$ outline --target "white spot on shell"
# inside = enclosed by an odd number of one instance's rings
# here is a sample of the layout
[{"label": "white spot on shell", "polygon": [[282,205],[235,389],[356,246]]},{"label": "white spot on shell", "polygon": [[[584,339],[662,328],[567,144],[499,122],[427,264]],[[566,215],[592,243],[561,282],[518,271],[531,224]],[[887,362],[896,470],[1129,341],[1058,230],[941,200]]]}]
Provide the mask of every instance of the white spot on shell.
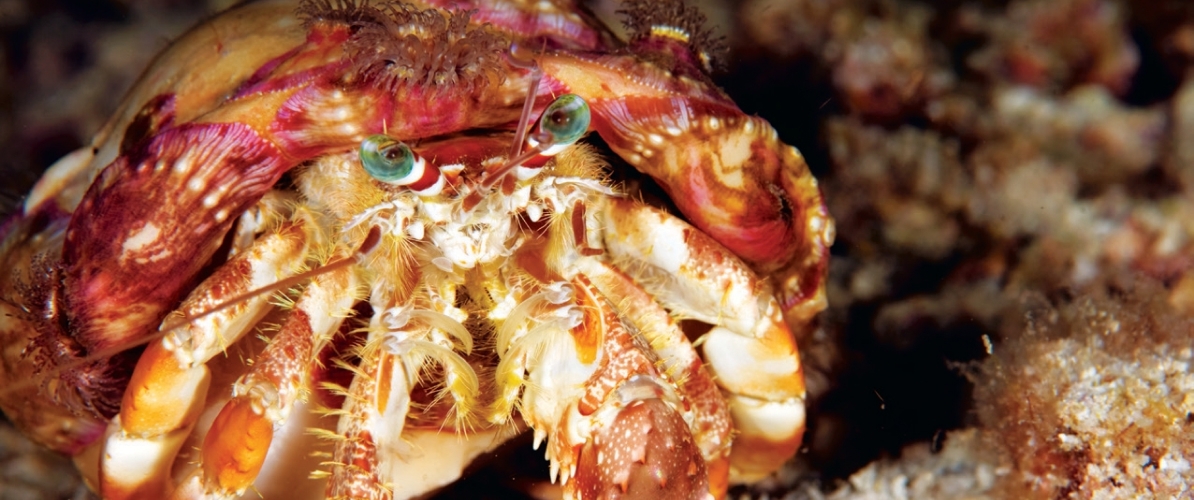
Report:
[{"label": "white spot on shell", "polygon": [[192,162],[190,158],[185,156],[176,161],[173,166],[173,172],[180,174],[184,173],[188,171],[192,168]]},{"label": "white spot on shell", "polygon": [[752,156],[752,142],[748,136],[737,134],[731,134],[724,138],[717,149],[720,162],[713,162],[712,168],[720,181],[727,186],[733,188],[741,188],[746,184],[746,178],[742,168]]},{"label": "white spot on shell", "polygon": [[127,237],[121,246],[124,252],[132,252],[141,251],[156,241],[160,235],[161,231],[159,227],[152,223],[148,223]]},{"label": "white spot on shell", "polygon": [[707,118],[707,125],[710,130],[715,131],[719,129],[721,124],[719,119],[714,117]]},{"label": "white spot on shell", "polygon": [[648,139],[650,143],[656,146],[661,146],[663,143],[663,137],[658,134],[652,133],[648,135]]},{"label": "white spot on shell", "polygon": [[683,131],[679,128],[674,126],[668,126],[665,130],[670,136],[677,137],[681,135]]},{"label": "white spot on shell", "polygon": [[202,202],[203,208],[211,208],[215,207],[219,200],[218,196],[214,194],[210,194],[205,196]]},{"label": "white spot on shell", "polygon": [[226,220],[229,214],[227,209],[221,209],[216,213],[214,217],[217,223],[221,223]]},{"label": "white spot on shell", "polygon": [[187,190],[194,192],[200,192],[205,188],[206,184],[202,179],[196,177],[189,180],[187,184]]}]

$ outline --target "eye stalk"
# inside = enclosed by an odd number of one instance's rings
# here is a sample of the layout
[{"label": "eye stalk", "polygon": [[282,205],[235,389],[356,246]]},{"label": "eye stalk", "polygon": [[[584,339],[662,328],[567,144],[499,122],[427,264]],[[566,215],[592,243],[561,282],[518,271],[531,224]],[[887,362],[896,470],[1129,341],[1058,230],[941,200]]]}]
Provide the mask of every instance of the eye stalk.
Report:
[{"label": "eye stalk", "polygon": [[552,156],[575,143],[587,133],[591,119],[590,109],[586,101],[578,95],[572,94],[564,94],[551,103],[541,116],[535,133],[531,134],[527,141],[532,150],[537,150],[541,156]]},{"label": "eye stalk", "polygon": [[359,151],[361,163],[368,174],[378,181],[395,186],[406,186],[421,196],[435,196],[441,192],[445,182],[443,177],[437,167],[430,165],[404,143],[388,136],[379,134],[371,136],[362,142]]}]

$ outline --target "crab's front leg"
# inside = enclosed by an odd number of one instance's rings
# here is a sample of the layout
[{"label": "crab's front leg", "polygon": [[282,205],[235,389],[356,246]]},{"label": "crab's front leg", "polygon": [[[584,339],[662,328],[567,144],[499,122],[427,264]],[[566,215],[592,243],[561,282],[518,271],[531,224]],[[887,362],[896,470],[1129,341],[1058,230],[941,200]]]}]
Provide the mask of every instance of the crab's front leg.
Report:
[{"label": "crab's front leg", "polygon": [[194,291],[167,322],[168,334],[150,344],[139,360],[124,396],[120,414],[111,422],[99,468],[99,489],[105,498],[139,498],[149,496],[162,497],[171,487],[168,482],[175,457],[204,407],[210,375],[206,363],[251,330],[258,318],[269,309],[268,297],[263,295],[244,300],[235,300],[231,307],[188,321],[192,317],[236,298],[239,294],[269,286],[294,273],[305,260],[309,247],[309,221],[298,219],[263,237],[228,262]]},{"label": "crab's front leg", "polygon": [[396,443],[403,432],[410,407],[410,384],[406,368],[399,358],[383,348],[384,332],[373,329],[362,352],[362,362],[353,370],[355,375],[350,385],[344,392],[346,396],[336,433],[328,436],[336,442],[326,496],[330,499],[360,499],[377,500],[393,498],[392,480],[383,469],[387,456],[383,448],[389,443]]},{"label": "crab's front leg", "polygon": [[830,247],[834,237],[833,223],[816,182],[801,154],[793,147],[780,142],[773,127],[764,120],[729,109],[702,109],[683,100],[634,101],[608,102],[607,121],[599,122],[608,132],[603,134],[614,148],[642,171],[658,179],[680,211],[697,227],[762,272],[776,275],[776,296],[793,325],[805,325],[826,306],[824,286]]},{"label": "crab's front leg", "polygon": [[231,399],[224,405],[206,433],[199,455],[199,466],[180,484],[172,497],[183,499],[216,498],[234,498],[244,493],[257,479],[270,450],[278,446],[275,435],[288,421],[294,408],[311,389],[313,373],[319,362],[320,354],[352,311],[352,307],[359,298],[357,270],[352,266],[341,266],[313,278],[291,310],[281,328],[253,363],[251,368],[233,387]]},{"label": "crab's front leg", "polygon": [[[368,328],[368,339],[356,352],[362,362],[351,370],[356,375],[348,389],[336,433],[328,435],[335,443],[327,492],[328,498],[363,499],[413,498],[442,487],[459,478],[465,467],[479,455],[495,448],[520,431],[517,426],[491,427],[473,427],[472,415],[478,405],[479,381],[473,369],[461,354],[468,355],[472,347],[471,335],[459,321],[459,311],[442,300],[410,300],[394,305],[393,294],[376,287],[373,302],[375,313]],[[412,406],[411,391],[420,383],[425,387],[440,387],[439,399],[452,406],[448,417],[429,427],[413,426],[407,416],[425,410],[436,412],[436,404]]]},{"label": "crab's front leg", "polygon": [[738,433],[731,452],[732,480],[753,481],[775,470],[797,451],[805,427],[805,389],[798,348],[769,285],[724,247],[690,225],[662,211],[625,199],[613,199],[609,210],[604,211],[605,247],[619,267],[624,269],[675,314],[715,325],[706,335],[702,348],[709,368],[726,394]]}]

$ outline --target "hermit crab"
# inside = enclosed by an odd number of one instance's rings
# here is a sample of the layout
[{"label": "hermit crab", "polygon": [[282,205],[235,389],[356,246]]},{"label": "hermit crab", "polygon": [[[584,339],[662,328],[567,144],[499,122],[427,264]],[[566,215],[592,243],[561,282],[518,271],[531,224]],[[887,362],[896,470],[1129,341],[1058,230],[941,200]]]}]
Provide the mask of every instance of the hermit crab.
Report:
[{"label": "hermit crab", "polygon": [[[781,142],[768,122],[742,113],[710,80],[700,15],[679,3],[627,3],[630,39],[622,41],[580,7],[566,1],[467,1],[263,0],[237,7],[192,30],[159,56],[90,145],[54,163],[2,230],[0,293],[0,408],[32,439],[73,456],[89,485],[105,498],[234,498],[242,495],[399,499],[426,494],[456,479],[472,460],[526,430],[545,448],[553,477],[566,497],[704,498],[724,496],[729,484],[766,476],[796,451],[804,428],[804,385],[796,341],[824,304],[823,280],[834,227],[800,153]],[[659,183],[669,202],[650,204],[635,190],[610,178],[624,164]]]}]

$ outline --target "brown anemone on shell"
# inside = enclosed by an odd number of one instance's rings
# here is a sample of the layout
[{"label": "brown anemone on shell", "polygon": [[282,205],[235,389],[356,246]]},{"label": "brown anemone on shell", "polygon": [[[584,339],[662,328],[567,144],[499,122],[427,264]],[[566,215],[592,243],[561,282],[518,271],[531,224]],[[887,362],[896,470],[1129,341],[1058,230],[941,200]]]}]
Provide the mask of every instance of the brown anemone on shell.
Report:
[{"label": "brown anemone on shell", "polygon": [[658,50],[663,47],[680,48],[684,50],[672,50],[674,56],[687,59],[708,73],[722,68],[722,59],[727,49],[724,37],[716,36],[711,28],[706,27],[707,18],[698,8],[688,5],[682,0],[626,0],[617,12],[623,19],[623,23],[630,37],[631,47],[647,46]]},{"label": "brown anemone on shell", "polygon": [[469,89],[481,85],[495,85],[501,81],[503,54],[509,51],[509,40],[484,26],[472,26],[469,22],[472,11],[459,10],[446,12],[439,9],[421,9],[405,3],[389,2],[373,5],[366,1],[340,0],[306,0],[299,6],[299,13],[309,25],[318,22],[348,24],[350,34],[345,47],[352,65],[348,73],[359,80],[392,92],[401,87],[418,86],[432,92],[438,89]]},{"label": "brown anemone on shell", "polygon": [[337,22],[357,26],[372,23],[380,23],[385,16],[382,9],[366,0],[303,0],[297,10],[297,15],[309,29],[312,24],[319,22]]},{"label": "brown anemone on shell", "polygon": [[70,368],[49,373],[41,383],[42,387],[56,401],[77,414],[91,415],[104,419],[110,419],[118,413],[123,390],[140,350],[135,348],[115,355],[89,361],[84,359],[90,352],[78,342],[68,320],[60,311],[68,306],[63,303],[63,271],[61,261],[46,255],[34,257],[33,276],[29,282],[19,282],[16,288],[24,304],[21,319],[33,326],[35,332],[24,352],[37,360],[39,366],[66,366]]}]

